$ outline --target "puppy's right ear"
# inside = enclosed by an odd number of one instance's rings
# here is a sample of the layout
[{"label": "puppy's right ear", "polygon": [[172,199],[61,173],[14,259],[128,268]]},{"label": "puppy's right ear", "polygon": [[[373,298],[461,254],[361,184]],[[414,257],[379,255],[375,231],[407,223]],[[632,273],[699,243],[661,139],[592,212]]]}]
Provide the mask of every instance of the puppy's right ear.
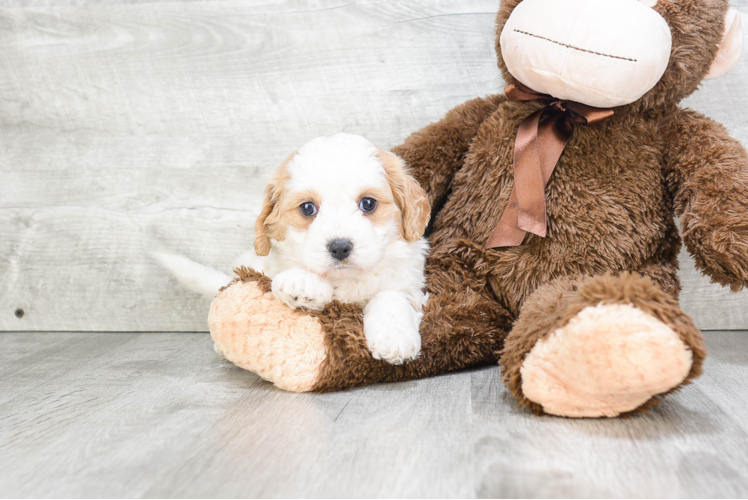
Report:
[{"label": "puppy's right ear", "polygon": [[274,199],[274,186],[270,183],[265,190],[265,196],[262,208],[255,225],[255,236],[254,245],[255,251],[258,256],[267,256],[272,245],[267,234],[267,227],[266,222],[267,218],[272,212],[275,206],[277,200]]},{"label": "puppy's right ear", "polygon": [[262,208],[255,225],[255,238],[254,245],[255,251],[258,256],[267,256],[271,248],[271,243],[270,238],[274,236],[269,219],[277,220],[277,217],[270,217],[275,211],[277,216],[278,203],[282,195],[285,185],[289,178],[288,165],[298,152],[295,151],[287,157],[278,168],[265,189],[265,194]]}]

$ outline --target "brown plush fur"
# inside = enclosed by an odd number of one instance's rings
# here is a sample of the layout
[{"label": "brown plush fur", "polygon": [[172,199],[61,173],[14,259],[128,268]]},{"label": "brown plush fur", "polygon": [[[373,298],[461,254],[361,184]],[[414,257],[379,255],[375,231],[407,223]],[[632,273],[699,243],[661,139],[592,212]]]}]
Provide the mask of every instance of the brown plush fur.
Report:
[{"label": "brown plush fur", "polygon": [[662,127],[670,139],[666,144],[665,161],[669,189],[673,193],[676,213],[681,216],[682,232],[687,248],[695,258],[697,267],[711,277],[713,282],[728,286],[734,291],[742,289],[748,281],[748,162],[748,155],[739,143],[727,135],[725,128],[700,114],[689,110],[677,110]]},{"label": "brown plush fur", "polygon": [[272,283],[271,279],[261,273],[247,267],[242,266],[235,269],[234,272],[236,276],[230,283],[220,289],[219,292],[224,290],[233,284],[239,282],[255,282],[263,293],[270,293],[272,288]]},{"label": "brown plush fur", "polygon": [[372,358],[366,347],[361,310],[356,307],[335,302],[316,314],[329,334],[327,338],[328,355],[317,389],[325,391],[345,389],[375,381],[390,382],[424,377],[471,366],[493,362],[502,345],[504,335],[511,325],[511,316],[492,297],[490,290],[471,271],[471,263],[465,261],[461,255],[444,256],[437,252],[428,259],[427,272],[433,284],[428,286],[429,292],[441,300],[430,301],[424,311],[421,331],[428,333],[422,336],[422,353],[417,359],[404,365],[396,366]]},{"label": "brown plush fur", "polygon": [[[403,157],[433,204],[430,240],[433,249],[426,268],[430,298],[421,327],[422,353],[418,359],[400,367],[374,360],[366,349],[360,308],[334,303],[316,315],[325,328],[328,353],[316,389],[324,392],[368,383],[412,379],[500,359],[507,387],[521,404],[539,412],[543,409],[522,395],[520,370],[525,356],[536,342],[560,327],[583,308],[601,303],[632,304],[670,327],[693,353],[694,363],[684,384],[699,375],[705,353],[701,335],[678,305],[679,284],[677,257],[681,243],[673,217],[682,215],[683,236],[700,269],[717,282],[738,289],[748,284],[748,158],[744,149],[717,124],[696,113],[678,108],[678,102],[695,90],[709,68],[724,28],[723,21],[728,4],[726,0],[660,0],[655,8],[671,26],[673,44],[670,63],[660,82],[638,102],[615,109],[615,116],[599,125],[577,128],[547,186],[548,238],[529,235],[521,247],[482,250],[501,215],[513,186],[513,149],[518,124],[542,104],[509,102],[503,95],[474,99],[450,111],[444,119],[415,133],[393,151]],[[497,19],[498,33],[519,0],[503,0]],[[508,83],[516,81],[506,70],[499,50],[499,65]],[[656,396],[637,410],[657,404]]]}]

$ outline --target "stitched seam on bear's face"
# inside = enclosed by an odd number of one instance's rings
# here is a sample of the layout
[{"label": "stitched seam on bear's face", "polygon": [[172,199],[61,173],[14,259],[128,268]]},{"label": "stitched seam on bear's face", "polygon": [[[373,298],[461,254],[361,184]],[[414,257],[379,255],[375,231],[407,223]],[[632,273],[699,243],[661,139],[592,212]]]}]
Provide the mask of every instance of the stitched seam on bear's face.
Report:
[{"label": "stitched seam on bear's face", "polygon": [[515,32],[543,40],[568,48],[592,54],[631,62],[637,62],[637,60],[629,58],[601,53],[589,50],[566,44],[544,37],[516,29],[514,29]]}]

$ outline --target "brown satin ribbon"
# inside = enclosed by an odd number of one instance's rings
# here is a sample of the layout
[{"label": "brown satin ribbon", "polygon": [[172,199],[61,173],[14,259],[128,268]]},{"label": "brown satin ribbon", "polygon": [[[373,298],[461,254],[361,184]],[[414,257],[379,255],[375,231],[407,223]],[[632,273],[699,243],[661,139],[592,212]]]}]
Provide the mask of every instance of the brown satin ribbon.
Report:
[{"label": "brown satin ribbon", "polygon": [[488,239],[486,248],[520,246],[527,232],[545,237],[547,225],[546,217],[545,188],[556,165],[565,147],[572,135],[576,125],[593,125],[609,118],[614,114],[613,110],[596,108],[572,101],[563,101],[546,94],[539,93],[521,84],[510,84],[505,89],[505,95],[514,102],[541,101],[547,106],[535,112],[522,121],[518,127],[514,152],[514,185],[507,205],[496,227]]}]

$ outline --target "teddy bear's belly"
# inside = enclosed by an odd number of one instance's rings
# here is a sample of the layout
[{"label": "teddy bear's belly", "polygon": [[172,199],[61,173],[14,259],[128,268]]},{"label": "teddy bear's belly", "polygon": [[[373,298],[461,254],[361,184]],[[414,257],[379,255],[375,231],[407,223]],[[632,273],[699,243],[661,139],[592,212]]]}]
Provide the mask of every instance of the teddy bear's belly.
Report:
[{"label": "teddy bear's belly", "polygon": [[[640,256],[639,260],[646,259],[669,228],[672,212],[664,202],[664,192],[655,192],[654,186],[621,188],[612,183],[606,186],[601,183],[585,187],[577,185],[570,186],[566,190],[546,189],[547,234],[545,238],[529,234],[522,246],[511,248],[498,248],[490,251],[518,256],[528,253],[539,255],[549,252],[555,255],[584,261],[597,260],[595,253],[607,256],[605,260],[622,262]],[[468,240],[483,246],[499,221],[512,185],[491,199],[488,195],[481,205],[472,206],[473,190],[453,190],[448,203],[438,215],[431,241],[433,246],[449,244],[456,240]]]},{"label": "teddy bear's belly", "polygon": [[[515,289],[518,282],[526,283],[519,288],[530,290],[557,277],[575,274],[600,274],[610,270],[638,270],[664,259],[674,260],[676,253],[670,247],[677,246],[679,241],[673,220],[673,213],[661,167],[651,148],[638,148],[619,137],[616,143],[625,150],[617,151],[607,147],[590,148],[591,138],[583,136],[580,141],[570,143],[557,165],[545,192],[548,223],[546,239],[532,235],[520,247],[491,249],[484,254],[492,263],[490,273],[494,287]],[[510,126],[501,139],[502,134],[476,138],[464,165],[453,181],[450,195],[437,217],[430,240],[433,247],[447,249],[467,240],[483,247],[500,218],[513,186],[513,134],[509,134]],[[611,141],[609,137],[597,141]]]}]

